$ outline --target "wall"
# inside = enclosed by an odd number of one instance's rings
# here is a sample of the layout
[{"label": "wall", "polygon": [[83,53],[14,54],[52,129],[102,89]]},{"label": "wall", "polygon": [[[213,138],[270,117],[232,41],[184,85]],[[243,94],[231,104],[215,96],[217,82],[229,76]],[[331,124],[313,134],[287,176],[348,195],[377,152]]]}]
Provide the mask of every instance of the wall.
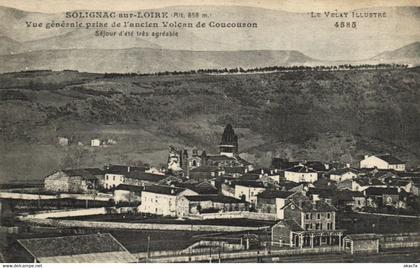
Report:
[{"label": "wall", "polygon": [[28,217],[20,217],[20,220],[37,224],[60,227],[66,227],[71,228],[78,227],[85,228],[108,229],[124,229],[147,230],[173,230],[186,231],[209,232],[232,232],[249,231],[262,230],[269,227],[228,226],[218,225],[204,225],[182,224],[170,224],[148,223],[133,223],[111,222],[84,221],[70,220],[41,219],[26,216]]},{"label": "wall", "polygon": [[91,195],[89,194],[69,194],[63,193],[58,195],[34,194],[17,193],[5,192],[1,191],[3,192],[0,192],[0,199],[11,199],[34,200],[54,200],[58,198],[59,199],[65,199],[69,198],[81,200],[91,200],[104,201],[108,201],[112,199],[112,195],[106,194]]},{"label": "wall", "polygon": [[109,209],[108,209],[104,207],[100,208],[83,209],[73,210],[68,210],[52,211],[35,214],[30,216],[31,217],[39,219],[56,218],[71,217],[80,216],[97,215],[101,215],[108,214]]}]

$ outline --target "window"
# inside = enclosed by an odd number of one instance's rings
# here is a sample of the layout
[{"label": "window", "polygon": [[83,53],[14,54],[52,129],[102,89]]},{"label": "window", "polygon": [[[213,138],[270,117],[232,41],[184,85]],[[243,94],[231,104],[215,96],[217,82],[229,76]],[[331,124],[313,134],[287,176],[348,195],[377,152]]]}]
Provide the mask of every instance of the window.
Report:
[{"label": "window", "polygon": [[311,213],[306,213],[305,217],[308,221],[311,217]]},{"label": "window", "polygon": [[311,229],[311,225],[310,224],[306,224],[305,226],[305,230],[310,230]]},{"label": "window", "polygon": [[317,219],[321,219],[321,214],[319,213],[317,213]]},{"label": "window", "polygon": [[315,226],[316,230],[320,230],[321,224],[319,223],[318,222]]},{"label": "window", "polygon": [[329,213],[327,213],[327,219],[330,219],[331,218],[331,214]]},{"label": "window", "polygon": [[115,176],[113,176],[113,180],[115,181]]}]

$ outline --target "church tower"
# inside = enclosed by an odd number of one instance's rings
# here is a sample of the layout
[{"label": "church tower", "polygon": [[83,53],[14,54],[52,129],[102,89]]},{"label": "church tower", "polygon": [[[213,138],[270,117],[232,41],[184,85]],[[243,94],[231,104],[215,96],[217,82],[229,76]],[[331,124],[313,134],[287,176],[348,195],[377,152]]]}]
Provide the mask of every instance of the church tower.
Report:
[{"label": "church tower", "polygon": [[227,124],[225,128],[223,133],[221,142],[219,145],[219,152],[221,155],[225,155],[231,157],[232,157],[238,154],[238,138],[234,131],[232,126],[231,124]]}]

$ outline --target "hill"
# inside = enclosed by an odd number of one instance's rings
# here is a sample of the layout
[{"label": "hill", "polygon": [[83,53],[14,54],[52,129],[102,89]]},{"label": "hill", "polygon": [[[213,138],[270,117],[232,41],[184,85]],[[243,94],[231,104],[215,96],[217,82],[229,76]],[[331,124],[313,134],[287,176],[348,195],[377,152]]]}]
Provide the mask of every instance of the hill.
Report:
[{"label": "hill", "polygon": [[0,60],[3,64],[0,67],[0,72],[11,72],[23,70],[44,69],[60,70],[71,69],[86,72],[104,73],[109,72],[129,73],[134,72],[146,73],[168,71],[185,71],[197,69],[213,69],[234,68],[238,67],[249,68],[282,65],[300,65],[316,61],[297,51],[198,51],[176,50],[166,50],[147,48],[132,48],[130,49],[73,49],[45,50],[23,53],[15,55],[6,55],[0,56]]},{"label": "hill", "polygon": [[[418,166],[420,157],[420,93],[418,89],[420,82],[420,68],[388,70],[308,71],[231,75],[210,75],[206,74],[150,76],[130,75],[104,75],[71,71],[59,72],[44,71],[0,74],[0,139],[2,151],[0,165],[0,181],[39,179],[59,167],[100,166],[109,163],[126,163],[147,162],[158,165],[166,162],[168,145],[203,148],[214,154],[225,124],[232,123],[239,135],[239,147],[245,158],[263,165],[268,165],[272,156],[282,155],[294,159],[322,160],[326,161],[339,160],[355,164],[367,153],[392,153],[401,158],[409,161],[410,166]],[[91,138],[114,139],[118,144],[102,148],[88,147]],[[69,137],[71,146],[59,146],[56,138],[60,136]]]},{"label": "hill", "polygon": [[420,62],[420,42],[416,42],[409,44],[398,49],[390,51],[386,51],[380,54],[373,58],[374,60],[385,61],[392,61],[397,63],[408,62]]}]

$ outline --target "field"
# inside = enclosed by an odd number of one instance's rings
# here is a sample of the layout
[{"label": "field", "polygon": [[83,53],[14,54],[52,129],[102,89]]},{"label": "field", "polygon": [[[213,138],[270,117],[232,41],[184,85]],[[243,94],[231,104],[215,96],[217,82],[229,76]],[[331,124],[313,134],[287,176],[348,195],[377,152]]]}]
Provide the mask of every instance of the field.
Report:
[{"label": "field", "polygon": [[420,230],[420,219],[412,218],[404,218],[384,216],[368,215],[349,212],[340,212],[336,217],[337,221],[336,226],[337,229],[345,229],[347,233],[392,233],[417,232]]}]

